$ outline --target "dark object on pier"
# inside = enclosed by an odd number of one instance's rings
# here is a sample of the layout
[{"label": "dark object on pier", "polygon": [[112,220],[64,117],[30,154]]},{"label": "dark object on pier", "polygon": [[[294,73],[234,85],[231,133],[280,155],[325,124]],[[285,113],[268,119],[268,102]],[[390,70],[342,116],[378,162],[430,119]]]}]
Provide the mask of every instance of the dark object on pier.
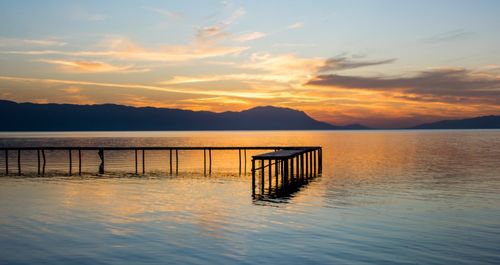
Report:
[{"label": "dark object on pier", "polygon": [[[103,149],[99,149],[98,154],[101,161],[101,162],[99,166],[99,174],[104,174],[104,151]],[[143,155],[144,157],[144,152]],[[71,176],[71,171],[70,174]]]},{"label": "dark object on pier", "polygon": [[[267,195],[269,197],[278,197],[287,196],[296,191],[311,179],[322,174],[322,147],[306,147],[286,150],[277,150],[273,152],[257,155],[252,157],[252,196],[255,198],[262,198]],[[258,194],[258,190],[256,184],[256,175],[260,171],[260,193]],[[266,191],[266,167],[268,172],[268,187]],[[256,162],[260,162],[260,166],[256,168]],[[275,180],[273,185],[273,175]],[[274,175],[273,172],[273,165],[274,167]]]}]

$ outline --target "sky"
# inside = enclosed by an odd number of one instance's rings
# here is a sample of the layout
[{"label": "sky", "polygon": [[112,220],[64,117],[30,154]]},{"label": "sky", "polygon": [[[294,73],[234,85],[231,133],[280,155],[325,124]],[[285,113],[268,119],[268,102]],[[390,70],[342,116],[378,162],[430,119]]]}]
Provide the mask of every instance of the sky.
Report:
[{"label": "sky", "polygon": [[5,1],[0,3],[0,99],[22,102],[90,104],[114,103],[135,106],[147,106],[216,111],[236,111],[267,105],[286,107],[304,111],[314,118],[339,125],[358,123],[374,127],[388,128],[405,127],[438,120],[500,114],[500,1],[427,0],[411,1],[402,0],[286,1],[129,1],[125,0],[91,1]]}]

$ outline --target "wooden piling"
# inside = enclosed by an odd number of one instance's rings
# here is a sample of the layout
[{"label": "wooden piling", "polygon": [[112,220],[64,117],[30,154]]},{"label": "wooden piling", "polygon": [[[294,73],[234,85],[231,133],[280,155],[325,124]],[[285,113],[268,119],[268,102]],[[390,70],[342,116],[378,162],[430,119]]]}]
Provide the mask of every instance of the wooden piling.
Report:
[{"label": "wooden piling", "polygon": [[316,176],[317,174],[317,150],[314,150],[313,153],[313,175]]},{"label": "wooden piling", "polygon": [[285,185],[285,180],[284,167],[284,163],[282,159],[280,161],[280,169],[281,177],[282,187],[286,186]]},{"label": "wooden piling", "polygon": [[274,160],[275,170],[275,178],[276,188],[278,187],[279,183],[279,174],[278,169],[279,163],[277,159]]},{"label": "wooden piling", "polygon": [[298,180],[300,180],[299,165],[300,156],[296,156],[295,159],[295,178]]},{"label": "wooden piling", "polygon": [[178,156],[178,149],[176,149],[175,152],[176,160],[175,158],[176,162],[176,175],[178,175],[178,165],[179,167],[178,161],[179,163]]},{"label": "wooden piling", "polygon": [[255,177],[255,161],[256,160],[252,159],[252,166],[251,170],[252,176],[252,195],[255,196],[255,181],[256,183],[255,179],[256,175]]},{"label": "wooden piling", "polygon": [[309,152],[307,152],[305,153],[306,157],[306,162],[305,160],[306,166],[306,178],[309,178]]},{"label": "wooden piling", "polygon": [[265,179],[264,160],[260,160],[261,176],[261,194],[265,193],[264,192]]},{"label": "wooden piling", "polygon": [[46,161],[45,150],[43,149],[41,150],[42,154],[43,164],[42,171],[42,175],[45,175]]},{"label": "wooden piling", "polygon": [[323,160],[322,153],[322,148],[319,148],[319,174],[322,174],[322,158]]},{"label": "wooden piling", "polygon": [[272,160],[270,160],[272,159],[268,160],[268,168],[269,166],[268,171],[269,171],[268,173],[269,177],[268,175],[269,180],[268,178],[269,182],[269,192],[271,192],[272,184]]},{"label": "wooden piling", "polygon": [[247,172],[247,151],[248,150],[244,149],[244,173],[246,176]]},{"label": "wooden piling", "polygon": [[134,149],[135,159],[135,173],[137,176],[138,172],[138,150],[136,149]]},{"label": "wooden piling", "polygon": [[310,168],[309,166],[310,174],[310,175],[308,176],[313,177],[313,154],[311,150],[309,153],[310,158],[309,156],[309,158]]},{"label": "wooden piling", "polygon": [[242,159],[241,154],[241,149],[237,150],[239,151],[239,175],[241,175],[242,171],[242,169],[241,166],[242,168],[241,157]]},{"label": "wooden piling", "polygon": [[300,161],[301,159],[300,164],[301,164],[300,167],[300,171],[301,169],[300,175],[303,181],[305,177],[304,157],[304,154],[301,154],[300,157]]},{"label": "wooden piling", "polygon": [[208,149],[209,153],[209,173],[211,176],[212,172],[212,152],[211,148]]},{"label": "wooden piling", "polygon": [[288,157],[285,161],[285,171],[287,172],[287,176],[286,181],[287,179],[287,185],[291,183],[290,166],[290,160]]},{"label": "wooden piling", "polygon": [[40,168],[41,166],[40,155],[40,151],[41,150],[37,149],[37,175],[39,176],[41,172],[41,168]]},{"label": "wooden piling", "polygon": [[145,151],[146,150],[142,149],[142,173],[144,176],[145,172]]},{"label": "wooden piling", "polygon": [[170,175],[172,175],[172,149],[169,149],[169,161],[170,159],[169,167]]},{"label": "wooden piling", "polygon": [[203,149],[203,153],[204,165],[204,174],[206,177],[206,149]]}]

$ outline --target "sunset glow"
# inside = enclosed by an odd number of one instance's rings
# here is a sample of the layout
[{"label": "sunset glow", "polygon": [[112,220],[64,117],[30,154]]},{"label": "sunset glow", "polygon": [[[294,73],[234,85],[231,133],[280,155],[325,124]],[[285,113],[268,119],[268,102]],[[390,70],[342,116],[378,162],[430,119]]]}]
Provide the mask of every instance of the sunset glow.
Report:
[{"label": "sunset glow", "polygon": [[0,9],[0,98],[20,102],[94,104],[108,103],[215,111],[219,112],[249,109],[255,106],[270,105],[303,110],[316,119],[336,124],[360,123],[368,126],[388,128],[411,126],[436,120],[500,114],[500,34],[498,30],[500,3],[493,1],[380,1],[257,1],[18,1],[1,1]]}]

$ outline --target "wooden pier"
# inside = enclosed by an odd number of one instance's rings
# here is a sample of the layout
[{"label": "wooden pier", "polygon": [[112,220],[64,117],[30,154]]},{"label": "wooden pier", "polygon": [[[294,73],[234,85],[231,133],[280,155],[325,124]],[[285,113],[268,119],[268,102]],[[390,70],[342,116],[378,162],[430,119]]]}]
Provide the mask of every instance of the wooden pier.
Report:
[{"label": "wooden pier", "polygon": [[[82,152],[94,152],[98,154],[99,164],[97,171],[98,175],[106,173],[106,153],[110,151],[124,151],[133,152],[135,164],[135,174],[145,174],[147,168],[146,153],[149,151],[165,151],[168,156],[168,161],[164,162],[168,173],[171,175],[179,173],[179,160],[181,151],[198,151],[203,152],[203,175],[212,174],[212,151],[233,151],[237,152],[239,160],[239,174],[246,173],[247,165],[247,151],[254,151],[258,150],[274,152],[252,157],[252,175],[255,175],[255,161],[273,161],[279,163],[286,177],[290,175],[304,176],[315,173],[321,172],[321,147],[266,146],[252,146],[240,147],[236,146],[218,147],[180,146],[161,147],[157,146],[149,147],[80,147],[73,146],[56,147],[0,147],[0,152],[4,152],[4,163],[5,175],[15,174],[20,176],[23,174],[22,165],[22,157],[26,153],[36,154],[37,164],[37,175],[44,176],[46,173],[47,162],[46,151],[58,151],[67,152],[68,160],[68,175],[78,174],[82,175]],[[297,163],[299,156],[302,160],[301,175],[299,171],[295,172],[290,160],[296,159]],[[17,166],[12,173],[12,167],[9,167],[9,157],[13,153],[17,154]],[[141,167],[139,172],[139,162],[141,162]],[[287,169],[291,164],[291,170]]]},{"label": "wooden pier", "polygon": [[[322,147],[297,147],[292,148],[282,149],[271,152],[253,156],[252,159],[252,194],[255,198],[258,190],[256,184],[257,178],[256,174],[260,173],[260,195],[264,195],[267,187],[267,194],[279,196],[281,194],[287,194],[308,182],[308,180],[322,174]],[[266,183],[266,171],[267,173],[267,186]],[[257,168],[257,163],[259,163]]]}]

